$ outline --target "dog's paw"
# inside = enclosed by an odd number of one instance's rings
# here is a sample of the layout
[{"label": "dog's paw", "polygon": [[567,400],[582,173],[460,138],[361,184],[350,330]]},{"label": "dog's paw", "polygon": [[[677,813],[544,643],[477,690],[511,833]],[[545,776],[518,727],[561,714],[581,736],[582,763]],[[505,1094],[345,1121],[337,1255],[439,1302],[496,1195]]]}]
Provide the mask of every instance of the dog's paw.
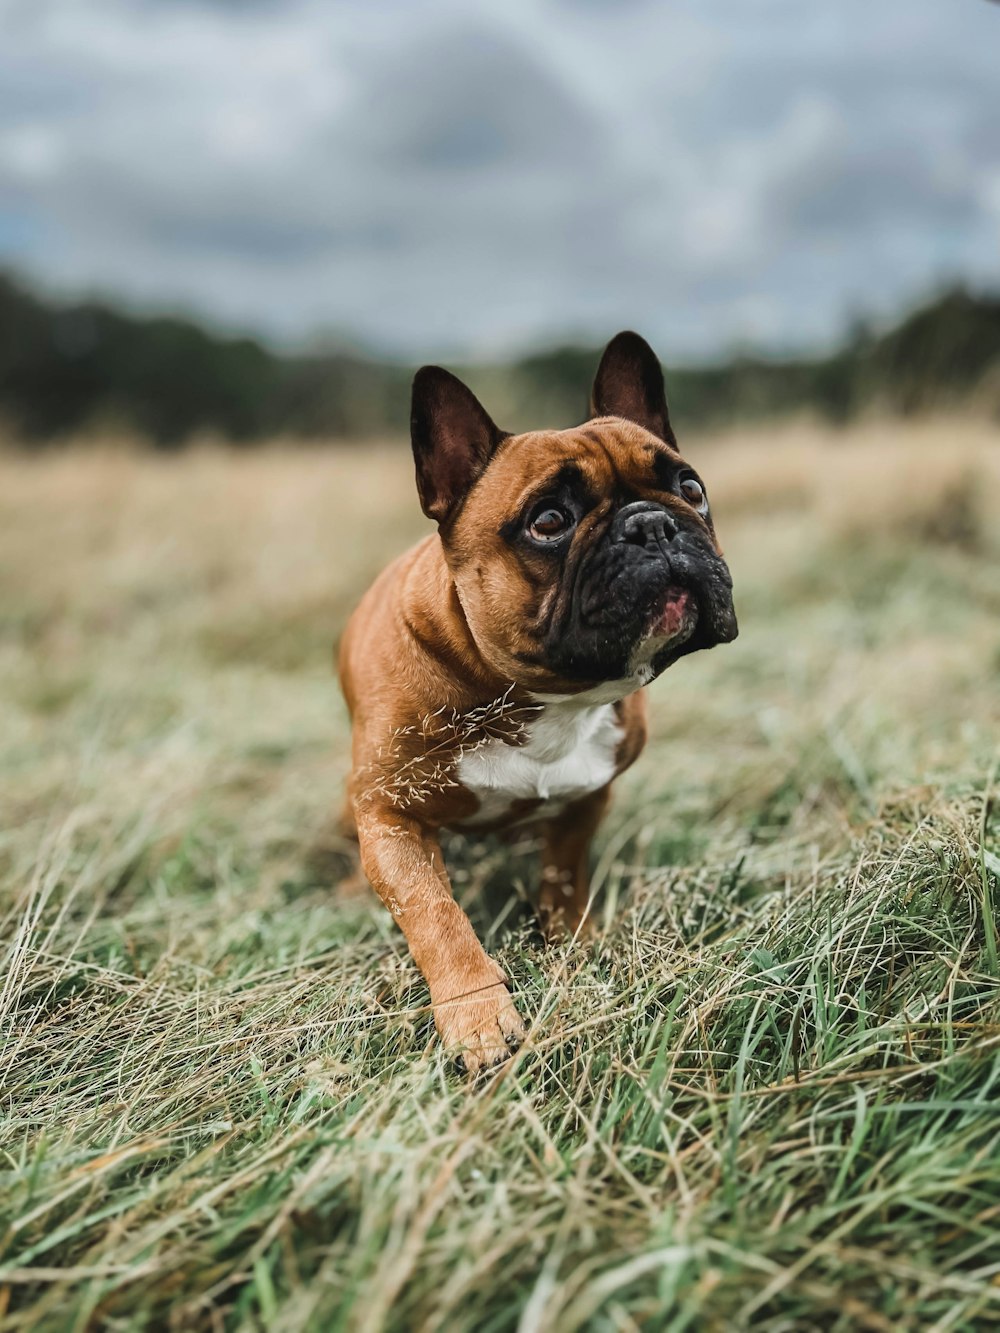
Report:
[{"label": "dog's paw", "polygon": [[575,906],[552,905],[543,901],[539,904],[538,923],[546,943],[551,946],[575,943],[586,946],[595,943],[600,933],[600,925],[594,914],[589,913],[585,915]]},{"label": "dog's paw", "polygon": [[489,959],[490,971],[487,975],[466,975],[458,985],[454,978],[445,988],[449,993],[447,998],[440,998],[442,986],[431,987],[436,1026],[446,1048],[461,1060],[467,1073],[473,1077],[503,1062],[525,1037],[525,1028],[508,991],[506,974]]}]

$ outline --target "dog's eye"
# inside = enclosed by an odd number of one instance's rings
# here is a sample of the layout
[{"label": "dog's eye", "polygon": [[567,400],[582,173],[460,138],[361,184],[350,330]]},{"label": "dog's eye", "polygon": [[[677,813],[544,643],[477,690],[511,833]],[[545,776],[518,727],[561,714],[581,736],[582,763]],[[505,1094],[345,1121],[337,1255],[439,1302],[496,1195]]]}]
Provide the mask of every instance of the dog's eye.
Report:
[{"label": "dog's eye", "polygon": [[543,542],[555,540],[569,530],[573,522],[573,517],[565,510],[555,505],[547,504],[542,506],[534,513],[529,522],[528,531],[535,540]]},{"label": "dog's eye", "polygon": [[686,477],[680,483],[680,491],[682,496],[699,512],[703,514],[707,512],[708,506],[707,497],[701,484],[695,477]]}]

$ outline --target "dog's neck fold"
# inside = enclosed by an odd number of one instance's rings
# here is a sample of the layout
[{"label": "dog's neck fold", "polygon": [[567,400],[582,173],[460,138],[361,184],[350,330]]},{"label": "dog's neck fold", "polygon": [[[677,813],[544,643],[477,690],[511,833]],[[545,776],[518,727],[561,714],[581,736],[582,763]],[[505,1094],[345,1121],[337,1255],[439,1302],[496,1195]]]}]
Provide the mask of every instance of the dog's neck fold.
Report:
[{"label": "dog's neck fold", "polygon": [[498,698],[511,688],[513,682],[490,665],[481,651],[469,624],[453,574],[448,565],[440,539],[436,535],[427,540],[410,570],[402,589],[402,613],[406,624],[422,651],[446,669],[450,677],[476,683],[476,692]]}]

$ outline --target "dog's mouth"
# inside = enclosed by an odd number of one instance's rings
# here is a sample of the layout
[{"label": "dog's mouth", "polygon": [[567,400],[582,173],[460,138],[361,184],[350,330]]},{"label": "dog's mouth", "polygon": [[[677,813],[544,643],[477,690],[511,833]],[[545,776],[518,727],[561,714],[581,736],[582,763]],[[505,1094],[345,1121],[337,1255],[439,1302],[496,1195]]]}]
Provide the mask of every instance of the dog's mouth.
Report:
[{"label": "dog's mouth", "polygon": [[676,585],[670,585],[655,607],[647,633],[648,637],[669,641],[692,632],[697,620],[698,610],[697,599],[691,589]]},{"label": "dog's mouth", "polygon": [[691,588],[671,583],[657,599],[646,620],[646,626],[636,646],[631,662],[632,667],[654,666],[657,674],[685,653],[697,630],[699,621],[699,604],[697,596]]}]

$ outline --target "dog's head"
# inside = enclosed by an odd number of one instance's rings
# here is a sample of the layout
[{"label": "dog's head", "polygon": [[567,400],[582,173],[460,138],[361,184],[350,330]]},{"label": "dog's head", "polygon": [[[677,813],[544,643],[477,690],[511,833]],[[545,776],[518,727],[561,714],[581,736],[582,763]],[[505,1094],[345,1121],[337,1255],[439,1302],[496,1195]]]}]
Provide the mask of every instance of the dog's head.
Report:
[{"label": "dog's head", "polygon": [[424,512],[436,521],[464,613],[482,656],[497,673],[538,693],[574,693],[602,686],[609,699],[645,684],[683,655],[737,637],[731,577],[717,541],[705,485],[680,454],[669,422],[661,366],[646,341],[627,331],[612,339],[601,360],[592,390],[592,419],[575,429],[509,435],[498,428],[469,389],[441,367],[423,367],[414,380],[411,427],[418,491]]}]

